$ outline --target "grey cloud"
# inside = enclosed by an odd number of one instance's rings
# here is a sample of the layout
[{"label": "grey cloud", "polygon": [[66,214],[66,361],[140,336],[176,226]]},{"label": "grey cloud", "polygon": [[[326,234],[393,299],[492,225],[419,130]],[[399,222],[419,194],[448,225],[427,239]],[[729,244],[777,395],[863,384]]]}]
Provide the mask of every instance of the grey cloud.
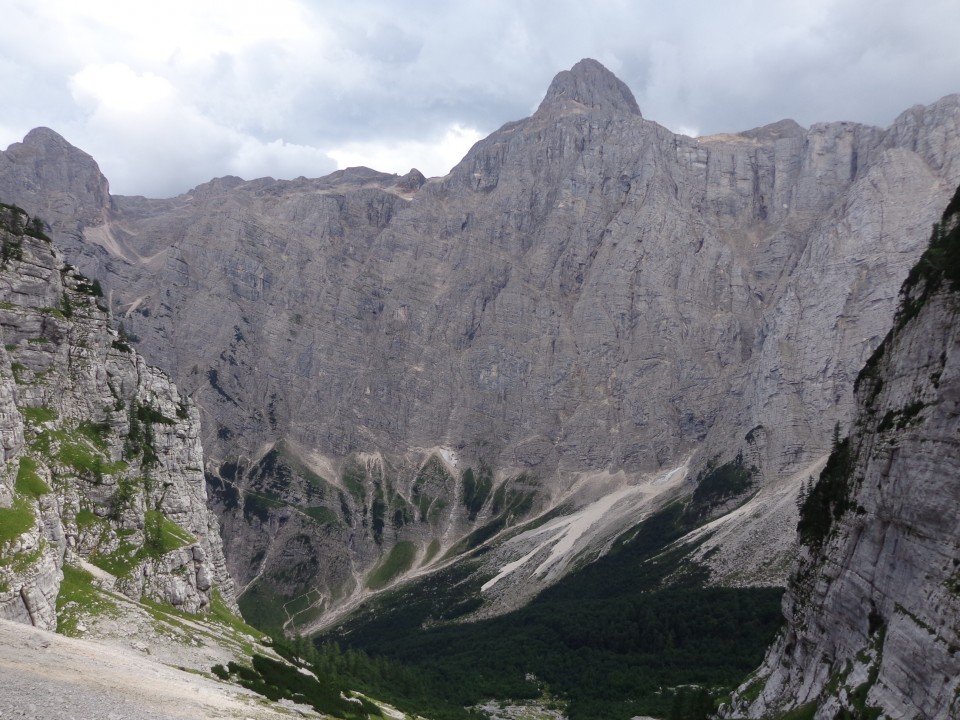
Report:
[{"label": "grey cloud", "polygon": [[423,40],[392,22],[364,22],[361,30],[352,34],[350,38],[350,50],[358,56],[378,63],[382,66],[394,68],[407,66],[416,61],[419,56],[424,44]]}]

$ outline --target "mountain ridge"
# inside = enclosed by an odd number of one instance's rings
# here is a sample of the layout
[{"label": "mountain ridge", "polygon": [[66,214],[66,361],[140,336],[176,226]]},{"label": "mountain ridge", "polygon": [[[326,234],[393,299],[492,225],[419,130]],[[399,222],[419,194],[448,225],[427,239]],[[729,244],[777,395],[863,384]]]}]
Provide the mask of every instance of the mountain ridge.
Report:
[{"label": "mountain ridge", "polygon": [[[368,576],[399,543],[414,543],[418,563],[430,564],[474,532],[531,518],[562,503],[580,478],[599,471],[619,472],[628,486],[694,456],[686,483],[690,490],[709,464],[747,458],[759,485],[789,476],[827,451],[832,428],[852,413],[851,381],[889,326],[900,280],[921,252],[927,229],[960,177],[960,98],[952,95],[926,108],[908,110],[888,130],[850,123],[767,126],[731,139],[680,137],[635,113],[619,82],[596,62],[586,61],[559,77],[534,116],[509,124],[477,143],[451,173],[403,193],[387,175],[364,188],[327,179],[220,181],[216,187],[166,200],[97,196],[66,184],[56,192],[88,203],[89,225],[58,224],[57,203],[20,190],[38,181],[22,151],[0,164],[0,196],[43,205],[75,265],[104,284],[111,310],[151,359],[172,373],[203,410],[209,484],[224,519],[230,569],[243,587],[278,563],[314,578],[291,593],[317,587],[323,608],[363,594]],[[481,466],[491,468],[490,490],[467,507],[466,470],[475,480]],[[594,98],[583,80],[596,75],[602,86]],[[325,570],[301,564],[311,556],[327,560]],[[424,472],[435,455],[446,473]],[[517,513],[494,497],[515,497]],[[335,522],[307,521],[307,510]],[[252,506],[259,495],[278,505]],[[282,478],[270,457],[283,457]]]},{"label": "mountain ridge", "polygon": [[604,110],[624,111],[641,116],[640,108],[628,86],[596,60],[587,58],[579,61],[568,71],[562,71],[556,75],[549,87],[535,115],[548,114],[553,106],[563,107],[566,102]]}]

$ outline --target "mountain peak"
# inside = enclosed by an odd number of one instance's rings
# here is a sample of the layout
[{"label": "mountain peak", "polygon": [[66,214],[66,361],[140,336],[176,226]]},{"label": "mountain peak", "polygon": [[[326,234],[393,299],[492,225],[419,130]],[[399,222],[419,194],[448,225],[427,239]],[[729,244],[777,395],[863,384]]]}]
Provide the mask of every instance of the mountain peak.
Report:
[{"label": "mountain peak", "polygon": [[65,149],[76,150],[65,138],[55,131],[46,127],[37,127],[28,132],[23,141],[23,145],[34,146],[42,146],[47,147],[54,146]]},{"label": "mountain peak", "polygon": [[556,75],[538,109],[538,114],[552,108],[572,103],[593,108],[626,111],[637,115],[641,115],[639,107],[631,91],[625,84],[603,65],[594,59],[587,58],[579,61],[570,70],[561,72]]},{"label": "mountain peak", "polygon": [[0,196],[15,201],[32,214],[41,216],[56,229],[75,233],[77,221],[83,226],[94,226],[102,223],[104,210],[110,205],[109,185],[96,162],[90,155],[74,146],[58,133],[46,126],[31,129],[21,142],[11,144],[6,151],[0,151]]},{"label": "mountain peak", "polygon": [[28,132],[21,143],[13,143],[6,152],[16,155],[28,155],[36,157],[43,157],[47,163],[53,161],[76,164],[83,167],[87,171],[100,175],[99,168],[92,156],[73,145],[61,135],[52,129],[45,127],[36,127]]}]

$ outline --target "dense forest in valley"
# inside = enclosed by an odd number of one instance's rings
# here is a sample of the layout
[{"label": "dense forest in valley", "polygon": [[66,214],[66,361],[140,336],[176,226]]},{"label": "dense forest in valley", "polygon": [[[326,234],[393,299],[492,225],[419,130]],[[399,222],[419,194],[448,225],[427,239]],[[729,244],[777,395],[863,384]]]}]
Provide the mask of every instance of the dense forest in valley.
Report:
[{"label": "dense forest in valley", "polygon": [[757,665],[781,622],[781,588],[707,588],[707,571],[684,560],[693,547],[670,545],[687,530],[692,509],[676,502],[647,519],[617,543],[611,552],[547,590],[526,607],[497,618],[471,622],[451,623],[477,608],[479,587],[485,578],[471,577],[472,567],[464,564],[424,579],[411,586],[386,593],[337,630],[317,638],[312,649],[302,640],[296,652],[307,659],[321,677],[333,678],[387,700],[408,711],[443,719],[468,717],[466,708],[490,699],[542,699],[563,703],[571,720],[622,718],[645,714],[685,718],[700,717]]}]

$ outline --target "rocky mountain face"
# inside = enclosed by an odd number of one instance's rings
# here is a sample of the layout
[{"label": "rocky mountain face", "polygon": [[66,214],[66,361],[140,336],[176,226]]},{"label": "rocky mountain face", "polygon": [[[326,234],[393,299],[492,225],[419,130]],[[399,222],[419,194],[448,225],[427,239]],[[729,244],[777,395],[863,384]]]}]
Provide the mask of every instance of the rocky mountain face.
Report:
[{"label": "rocky mountain face", "polygon": [[136,599],[148,597],[193,613],[208,609],[216,587],[227,605],[235,607],[232,586],[225,567],[218,522],[207,506],[197,408],[158,370],[149,366],[110,325],[99,285],[68,266],[46,235],[43,223],[10,204],[0,206],[0,330],[4,343],[0,356],[0,431],[4,454],[0,470],[0,617],[51,629],[57,626],[58,596],[65,562],[74,566],[90,562],[105,585]]},{"label": "rocky mountain face", "polygon": [[[544,510],[596,508],[582,520],[588,528],[614,504],[592,505],[629,488],[651,487],[650,499],[662,498],[655,477],[693,484],[707,469],[739,457],[751,473],[751,488],[795,476],[828,452],[832,427],[851,417],[853,377],[887,332],[901,281],[922,251],[931,224],[960,178],[960,95],[904,112],[888,130],[843,122],[803,128],[788,120],[746,132],[695,139],[679,135],[643,118],[628,88],[594,60],[585,60],[557,76],[533,117],[506,125],[481,142],[445,177],[425,180],[415,171],[402,178],[355,167],[323,178],[286,181],[219,178],[171,200],[111,196],[93,160],[48,130],[35,130],[0,156],[0,194],[48,217],[71,262],[105,287],[105,303],[140,351],[171,374],[202,411],[209,488],[223,523],[227,561],[251,609],[297,598],[275,621],[308,623],[403,575],[462,554]],[[771,547],[741,538],[730,551],[757,567]],[[598,545],[646,512],[641,504],[605,524]],[[502,562],[528,561],[526,545]],[[783,581],[783,569],[763,581]]]},{"label": "rocky mountain face", "polygon": [[849,438],[838,442],[818,482],[806,498],[800,517],[801,557],[784,600],[788,625],[754,679],[740,690],[735,716],[766,718],[803,708],[811,718],[910,717],[943,718],[960,716],[960,487],[958,483],[960,411],[960,189],[934,232],[930,246],[903,285],[902,303],[892,331],[867,362],[857,380],[857,411]]}]

